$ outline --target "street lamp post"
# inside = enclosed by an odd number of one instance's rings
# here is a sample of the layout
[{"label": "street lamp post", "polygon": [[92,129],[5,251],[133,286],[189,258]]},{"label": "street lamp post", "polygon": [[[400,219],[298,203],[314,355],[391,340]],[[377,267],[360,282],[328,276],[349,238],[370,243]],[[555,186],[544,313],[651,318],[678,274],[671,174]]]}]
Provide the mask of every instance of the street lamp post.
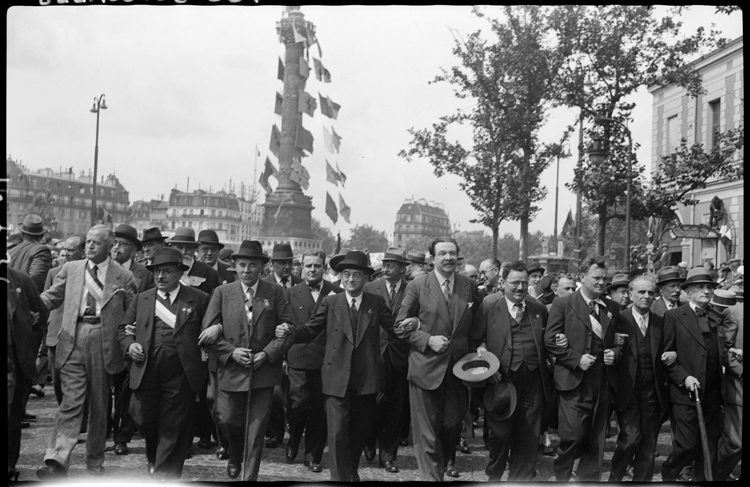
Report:
[{"label": "street lamp post", "polygon": [[556,151],[556,180],[555,203],[554,230],[555,243],[557,243],[558,231],[558,215],[559,193],[559,162],[561,156],[565,158],[570,157],[570,152],[566,150],[563,154],[563,146],[559,146]]},{"label": "street lamp post", "polygon": [[96,133],[95,152],[93,174],[92,195],[91,226],[96,225],[97,211],[97,181],[98,159],[98,149],[99,127],[99,114],[101,109],[107,109],[107,107],[104,99],[105,95],[103,93],[98,99],[94,96],[94,101],[92,109],[90,110],[92,113],[96,113]]}]

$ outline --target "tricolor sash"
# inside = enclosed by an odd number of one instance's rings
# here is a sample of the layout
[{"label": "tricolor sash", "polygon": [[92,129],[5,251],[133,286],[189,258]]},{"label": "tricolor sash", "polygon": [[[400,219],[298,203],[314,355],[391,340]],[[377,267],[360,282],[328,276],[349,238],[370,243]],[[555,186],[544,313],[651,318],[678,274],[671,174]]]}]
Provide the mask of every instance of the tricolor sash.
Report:
[{"label": "tricolor sash", "polygon": [[158,300],[156,300],[155,307],[155,315],[159,318],[165,323],[169,326],[174,329],[176,325],[176,314],[172,313],[165,305]]}]

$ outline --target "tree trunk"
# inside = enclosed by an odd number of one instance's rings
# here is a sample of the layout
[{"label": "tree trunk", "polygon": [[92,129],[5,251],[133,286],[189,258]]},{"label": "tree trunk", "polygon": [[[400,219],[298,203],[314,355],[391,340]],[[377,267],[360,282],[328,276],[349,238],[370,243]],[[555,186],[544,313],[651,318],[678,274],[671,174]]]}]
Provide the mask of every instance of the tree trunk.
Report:
[{"label": "tree trunk", "polygon": [[608,221],[607,216],[606,208],[604,209],[600,209],[598,215],[598,233],[596,253],[599,257],[604,257],[605,238],[607,221]]},{"label": "tree trunk", "polygon": [[498,251],[499,228],[499,223],[492,224],[492,258],[496,260],[497,259]]}]

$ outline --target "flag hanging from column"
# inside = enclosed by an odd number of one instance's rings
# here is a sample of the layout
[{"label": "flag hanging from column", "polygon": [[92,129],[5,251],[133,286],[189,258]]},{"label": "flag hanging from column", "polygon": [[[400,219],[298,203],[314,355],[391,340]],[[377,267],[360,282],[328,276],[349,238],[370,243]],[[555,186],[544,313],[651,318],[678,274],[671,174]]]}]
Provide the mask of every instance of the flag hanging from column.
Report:
[{"label": "flag hanging from column", "polygon": [[274,113],[278,115],[282,115],[282,107],[283,99],[281,94],[277,92],[276,93],[275,104]]},{"label": "flag hanging from column", "polygon": [[274,155],[278,158],[280,151],[280,132],[274,123],[272,127],[271,142],[270,140],[269,148]]},{"label": "flag hanging from column", "polygon": [[277,78],[282,81],[284,81],[284,75],[285,71],[283,63],[280,57],[278,60]]},{"label": "flag hanging from column", "polygon": [[303,80],[307,80],[309,76],[310,70],[309,63],[305,60],[304,56],[300,56],[299,63],[299,72],[300,76]]},{"label": "flag hanging from column", "polygon": [[306,44],[307,40],[307,38],[306,37],[301,35],[297,30],[296,25],[292,23],[294,38],[295,43],[299,43],[301,42]]},{"label": "flag hanging from column", "polygon": [[303,127],[301,121],[297,126],[295,141],[295,146],[306,151],[310,154],[314,153],[313,152],[313,138],[312,134]]},{"label": "flag hanging from column", "polygon": [[301,113],[305,113],[312,117],[317,107],[317,103],[316,99],[307,93],[302,89],[300,89],[299,92],[298,111]]},{"label": "flag hanging from column", "polygon": [[334,153],[335,149],[334,148],[332,135],[331,134],[325,126],[323,126],[324,142],[327,151],[331,153]]},{"label": "flag hanging from column", "polygon": [[306,29],[307,40],[308,50],[313,44],[317,44],[319,53],[319,56],[322,57],[322,51],[320,45],[316,36],[312,32],[310,28]]},{"label": "flag hanging from column", "polygon": [[337,162],[336,163],[336,169],[338,176],[338,178],[344,188],[345,188],[345,183],[347,178],[346,176],[340,169]]},{"label": "flag hanging from column", "polygon": [[340,142],[342,138],[338,135],[333,127],[331,127],[332,135],[332,142],[335,149],[338,154],[340,147]]},{"label": "flag hanging from column", "polygon": [[267,193],[271,193],[273,190],[269,182],[269,177],[273,176],[278,179],[278,172],[269,159],[266,157],[265,165],[264,170],[261,176],[259,181],[261,185]]},{"label": "flag hanging from column", "polygon": [[337,223],[338,218],[338,214],[336,206],[333,200],[328,192],[326,192],[326,213],[328,217],[332,220],[334,224]]},{"label": "flag hanging from column", "polygon": [[339,177],[338,173],[336,172],[327,160],[326,161],[326,176],[327,182],[334,183],[332,184],[338,185]]},{"label": "flag hanging from column", "polygon": [[346,223],[350,223],[350,214],[351,208],[347,205],[346,204],[343,198],[339,192],[339,210],[341,215],[346,222]]}]

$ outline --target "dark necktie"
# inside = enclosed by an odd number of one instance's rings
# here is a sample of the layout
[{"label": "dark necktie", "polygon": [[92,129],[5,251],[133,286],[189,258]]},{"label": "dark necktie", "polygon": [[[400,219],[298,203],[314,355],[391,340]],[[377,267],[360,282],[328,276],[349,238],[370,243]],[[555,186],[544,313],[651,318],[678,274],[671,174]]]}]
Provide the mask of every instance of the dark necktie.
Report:
[{"label": "dark necktie", "polygon": [[707,316],[707,311],[704,309],[696,306],[695,311],[698,318],[699,326],[702,333],[710,333]]},{"label": "dark necktie", "polygon": [[[94,316],[96,315],[97,308],[97,304],[96,300],[94,296],[91,292],[87,292],[87,305],[83,315]],[[99,266],[95,265],[91,268],[89,268],[89,272],[93,279],[96,285],[101,289],[103,289],[103,286],[99,280],[97,274]]]},{"label": "dark necktie", "polygon": [[287,278],[282,278],[281,280],[281,284],[284,289],[288,288],[287,287],[288,278],[287,280]]},{"label": "dark necktie", "polygon": [[350,317],[352,325],[353,336],[356,342],[358,323],[358,311],[356,305],[356,299],[353,298],[351,302],[350,311]]},{"label": "dark necktie", "polygon": [[395,284],[390,284],[389,301],[390,305],[393,305],[394,300],[395,296],[395,291],[396,287]]},{"label": "dark necktie", "polygon": [[309,290],[312,292],[317,292],[319,293],[321,289],[321,284],[319,283],[315,285],[312,285],[308,284]]},{"label": "dark necktie", "polygon": [[590,314],[599,322],[598,304],[593,300],[589,302]]},{"label": "dark necktie", "polygon": [[169,305],[171,305],[170,297],[170,293],[169,292],[165,292],[165,294],[164,301]]}]

